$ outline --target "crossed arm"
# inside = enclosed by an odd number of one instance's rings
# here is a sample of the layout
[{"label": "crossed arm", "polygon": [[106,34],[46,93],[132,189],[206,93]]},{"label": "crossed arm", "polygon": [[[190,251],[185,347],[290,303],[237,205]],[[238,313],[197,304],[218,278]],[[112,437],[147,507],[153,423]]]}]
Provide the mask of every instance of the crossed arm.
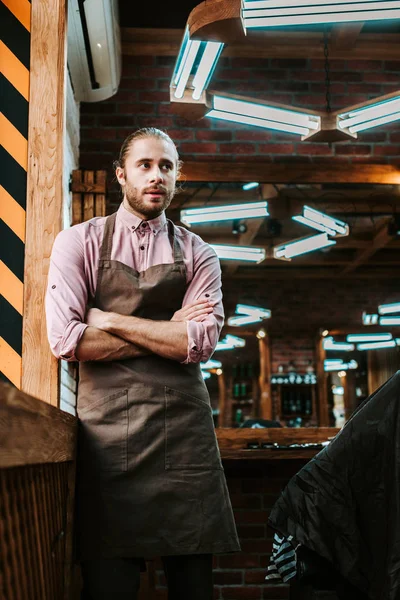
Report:
[{"label": "crossed arm", "polygon": [[191,320],[196,321],[202,321],[213,309],[213,303],[202,297],[197,301],[182,308],[174,313],[171,321],[156,321],[130,316],[120,315],[116,313],[104,312],[95,308],[89,310],[86,316],[86,322],[89,326],[85,330],[76,349],[76,358],[80,361],[108,361],[139,357],[154,353],[164,357],[181,362],[186,359],[188,342],[186,322]]}]

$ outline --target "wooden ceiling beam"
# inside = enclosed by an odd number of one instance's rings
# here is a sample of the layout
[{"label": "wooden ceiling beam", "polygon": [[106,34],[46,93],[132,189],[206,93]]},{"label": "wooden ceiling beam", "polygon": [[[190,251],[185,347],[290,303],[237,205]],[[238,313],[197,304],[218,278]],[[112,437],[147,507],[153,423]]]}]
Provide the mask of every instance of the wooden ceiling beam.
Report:
[{"label": "wooden ceiling beam", "polygon": [[253,162],[236,162],[208,160],[206,161],[185,161],[183,167],[180,181],[236,182],[244,182],[258,181],[268,183],[304,184],[317,183],[338,183],[343,184],[347,183],[370,184],[400,184],[400,168],[394,165],[382,164],[320,164],[306,163],[302,164],[296,163],[280,163]]},{"label": "wooden ceiling beam", "polygon": [[388,233],[388,221],[385,221],[384,225],[378,231],[372,241],[368,247],[358,252],[354,260],[349,264],[345,268],[342,272],[343,276],[351,273],[357,268],[361,265],[365,264],[377,251],[385,247],[390,242],[393,240],[393,236]]},{"label": "wooden ceiling beam", "polygon": [[345,23],[334,25],[331,30],[330,35],[330,40],[329,55],[335,47],[342,50],[353,50],[359,37],[364,24],[363,22],[356,22],[354,23]]}]

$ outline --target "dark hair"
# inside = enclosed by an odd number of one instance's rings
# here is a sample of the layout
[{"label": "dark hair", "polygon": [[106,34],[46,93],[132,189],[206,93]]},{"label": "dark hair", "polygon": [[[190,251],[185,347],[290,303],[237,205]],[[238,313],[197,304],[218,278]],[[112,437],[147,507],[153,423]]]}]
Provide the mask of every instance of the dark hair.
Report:
[{"label": "dark hair", "polygon": [[175,149],[177,157],[177,176],[179,176],[182,162],[179,158],[179,155],[175,144],[168,134],[164,131],[153,127],[145,127],[147,128],[142,128],[130,134],[124,141],[121,147],[118,160],[113,161],[114,170],[118,167],[124,169],[127,155],[133,142],[138,139],[142,139],[152,137],[166,141],[172,144]]}]

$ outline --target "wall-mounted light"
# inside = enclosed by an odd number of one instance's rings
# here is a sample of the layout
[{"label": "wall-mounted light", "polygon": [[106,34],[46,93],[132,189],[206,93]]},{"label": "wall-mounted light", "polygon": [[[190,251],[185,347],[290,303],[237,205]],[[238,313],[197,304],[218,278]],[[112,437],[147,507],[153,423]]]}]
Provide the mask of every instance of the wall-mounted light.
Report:
[{"label": "wall-mounted light", "polygon": [[278,107],[271,104],[257,102],[217,95],[211,95],[212,109],[206,115],[207,117],[244,124],[296,134],[302,136],[308,136],[311,130],[315,131],[319,130],[321,121],[320,117],[306,112],[299,109],[293,110],[289,107]]},{"label": "wall-mounted light", "polygon": [[369,1],[362,3],[358,1],[332,0],[328,5],[326,0],[242,0],[241,19],[245,30],[298,25],[307,25],[331,23],[342,23],[363,21],[388,20],[400,18],[400,2],[392,1],[387,2],[377,1]]},{"label": "wall-mounted light", "polygon": [[323,330],[321,335],[323,336],[321,337],[324,337],[328,336],[329,332],[329,330]]},{"label": "wall-mounted light", "polygon": [[261,329],[257,332],[257,334],[256,335],[258,339],[263,339],[266,337],[266,333],[265,330]]},{"label": "wall-mounted light", "polygon": [[218,244],[209,244],[215,251],[218,257],[222,260],[235,260],[259,263],[265,259],[266,255],[265,249],[261,248],[253,247],[239,246],[233,246]]},{"label": "wall-mounted light", "polygon": [[387,341],[392,339],[392,333],[374,333],[370,334],[366,333],[359,334],[348,334],[345,341],[354,343],[363,342],[376,342]]},{"label": "wall-mounted light", "polygon": [[262,218],[269,215],[267,201],[262,201],[258,202],[210,207],[203,207],[181,210],[180,217],[181,222],[190,227],[192,224],[213,222],[229,220],[235,220],[257,218]]},{"label": "wall-mounted light", "polygon": [[383,341],[364,343],[357,344],[357,350],[363,351],[364,350],[374,350],[379,349],[392,348],[396,346],[396,344],[395,340],[389,340],[387,341]]},{"label": "wall-mounted light", "polygon": [[326,233],[323,233],[284,243],[278,246],[274,247],[274,257],[278,259],[289,260],[294,257],[316,250],[324,248],[336,244],[336,241],[329,239]]},{"label": "wall-mounted light", "polygon": [[292,216],[292,219],[329,235],[333,237],[338,236],[347,236],[349,233],[349,226],[344,222],[329,215],[323,213],[307,206],[303,206],[303,215]]},{"label": "wall-mounted light", "polygon": [[220,368],[219,367],[216,371],[216,374],[219,376],[223,374],[223,370]]}]

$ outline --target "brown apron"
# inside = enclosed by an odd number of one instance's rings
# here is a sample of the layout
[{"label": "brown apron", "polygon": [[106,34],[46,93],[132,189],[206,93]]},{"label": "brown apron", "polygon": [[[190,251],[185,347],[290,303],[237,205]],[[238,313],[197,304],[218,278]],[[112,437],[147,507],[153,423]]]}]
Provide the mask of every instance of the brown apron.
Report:
[{"label": "brown apron", "polygon": [[[110,362],[81,362],[77,410],[79,419],[78,485],[77,490],[77,551],[79,559],[131,556],[143,557],[239,551],[240,547],[215,434],[209,396],[198,364],[184,364],[155,355]],[[174,254],[174,263],[155,265],[140,273],[120,262],[111,259],[112,240],[116,214],[107,217],[99,262],[97,287],[94,305],[102,310],[156,320],[170,320],[175,311],[181,307],[187,286],[184,261],[173,223],[167,221]]]}]

